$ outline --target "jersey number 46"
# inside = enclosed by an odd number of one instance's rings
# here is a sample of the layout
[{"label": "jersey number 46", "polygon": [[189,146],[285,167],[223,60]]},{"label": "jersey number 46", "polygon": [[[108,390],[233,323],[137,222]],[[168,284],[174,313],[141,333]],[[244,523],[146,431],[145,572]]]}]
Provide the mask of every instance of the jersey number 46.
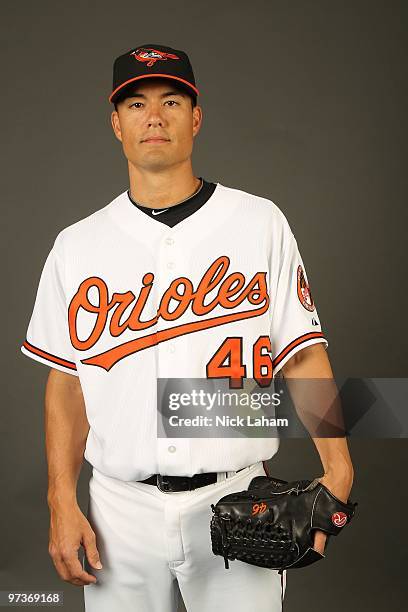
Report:
[{"label": "jersey number 46", "polygon": [[[206,365],[206,374],[207,378],[229,378],[229,388],[243,388],[243,379],[246,378],[247,367],[243,362],[243,337],[227,337]],[[271,355],[271,344],[269,336],[260,336],[254,344],[252,352],[253,365],[253,377],[259,386],[264,387],[269,386],[273,377],[273,367]]]}]

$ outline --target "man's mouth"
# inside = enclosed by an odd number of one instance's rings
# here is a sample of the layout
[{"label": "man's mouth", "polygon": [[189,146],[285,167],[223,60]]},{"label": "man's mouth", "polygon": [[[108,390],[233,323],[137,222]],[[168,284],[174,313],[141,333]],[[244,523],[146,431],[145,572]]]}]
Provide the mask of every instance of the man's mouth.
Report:
[{"label": "man's mouth", "polygon": [[145,139],[141,142],[144,143],[158,144],[162,143],[169,142],[169,140],[164,138],[156,137],[150,137],[152,138]]}]

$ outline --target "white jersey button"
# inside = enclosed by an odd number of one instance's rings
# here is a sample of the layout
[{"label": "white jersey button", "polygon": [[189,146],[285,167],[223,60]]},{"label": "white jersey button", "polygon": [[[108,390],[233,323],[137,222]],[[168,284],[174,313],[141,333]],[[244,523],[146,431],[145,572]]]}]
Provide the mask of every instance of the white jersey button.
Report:
[{"label": "white jersey button", "polygon": [[170,445],[168,448],[168,450],[170,453],[174,453],[176,451],[176,447],[174,445]]},{"label": "white jersey button", "polygon": [[169,347],[169,352],[172,353],[174,353],[176,349],[174,344],[169,344],[168,349]]},{"label": "white jersey button", "polygon": [[173,245],[174,243],[174,239],[169,237],[167,239],[166,237],[165,243],[168,245]]},{"label": "white jersey button", "polygon": [[167,264],[167,266],[169,269],[173,269],[175,267],[175,263],[171,261],[170,260]]}]

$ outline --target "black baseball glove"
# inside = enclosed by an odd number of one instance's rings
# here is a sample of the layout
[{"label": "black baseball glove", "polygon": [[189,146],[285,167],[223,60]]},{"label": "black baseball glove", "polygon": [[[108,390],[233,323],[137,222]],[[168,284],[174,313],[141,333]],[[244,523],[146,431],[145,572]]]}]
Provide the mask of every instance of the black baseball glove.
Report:
[{"label": "black baseball glove", "polygon": [[325,553],[331,536],[338,534],[354,515],[356,503],[349,500],[345,504],[331,493],[317,478],[313,480],[302,480],[290,482],[266,476],[253,477],[248,490],[226,495],[211,507],[213,512],[210,528],[213,554],[224,556],[225,568],[229,567],[228,561],[237,559],[258,566],[277,570],[281,573],[286,569],[303,567],[326,557],[313,549],[314,531],[318,529],[327,534]]}]

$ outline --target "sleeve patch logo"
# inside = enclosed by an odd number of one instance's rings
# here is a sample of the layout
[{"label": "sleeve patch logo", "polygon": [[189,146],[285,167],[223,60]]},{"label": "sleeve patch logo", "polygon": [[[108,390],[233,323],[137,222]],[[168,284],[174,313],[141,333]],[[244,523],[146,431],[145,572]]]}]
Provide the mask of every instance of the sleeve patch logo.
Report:
[{"label": "sleeve patch logo", "polygon": [[297,292],[300,302],[305,309],[311,312],[315,310],[315,306],[310,287],[308,283],[303,269],[301,265],[299,265],[297,271]]}]

